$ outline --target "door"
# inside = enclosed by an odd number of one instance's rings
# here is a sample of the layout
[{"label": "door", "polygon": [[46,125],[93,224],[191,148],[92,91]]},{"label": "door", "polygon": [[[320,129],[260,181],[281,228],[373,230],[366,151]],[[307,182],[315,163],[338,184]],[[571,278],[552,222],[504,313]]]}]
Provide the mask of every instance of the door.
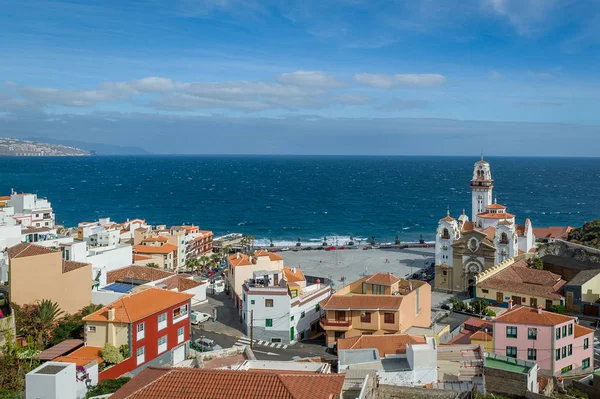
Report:
[{"label": "door", "polygon": [[173,356],[173,365],[175,365],[185,360],[185,346],[183,345],[174,349],[172,354]]},{"label": "door", "polygon": [[295,328],[292,326],[290,329],[290,341],[294,341],[295,339]]},{"label": "door", "polygon": [[531,297],[530,300],[530,307],[537,308],[537,298]]},{"label": "door", "polygon": [[512,296],[513,305],[521,305],[521,299],[523,299],[519,296]]}]

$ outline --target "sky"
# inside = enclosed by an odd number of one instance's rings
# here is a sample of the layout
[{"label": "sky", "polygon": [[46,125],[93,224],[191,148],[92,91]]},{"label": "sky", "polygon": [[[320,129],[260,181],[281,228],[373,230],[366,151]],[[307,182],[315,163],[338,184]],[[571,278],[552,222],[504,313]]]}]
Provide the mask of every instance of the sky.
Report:
[{"label": "sky", "polygon": [[64,0],[3,0],[0,16],[0,136],[23,138],[33,137],[135,146],[156,153],[191,154],[351,154],[378,155],[471,155],[476,154],[534,156],[597,156],[600,135],[600,0],[256,0]]}]

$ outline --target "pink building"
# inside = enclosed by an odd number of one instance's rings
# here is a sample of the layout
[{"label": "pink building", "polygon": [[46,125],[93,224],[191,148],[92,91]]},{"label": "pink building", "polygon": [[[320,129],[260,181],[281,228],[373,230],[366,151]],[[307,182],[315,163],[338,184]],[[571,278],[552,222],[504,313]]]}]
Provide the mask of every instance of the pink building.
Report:
[{"label": "pink building", "polygon": [[509,301],[509,310],[495,319],[493,330],[494,352],[501,355],[536,362],[540,369],[540,373],[545,375],[560,376],[577,375],[594,372],[593,336],[594,330],[576,324],[574,317],[558,314],[543,310],[539,305],[537,309],[523,306],[512,306],[512,301]]}]

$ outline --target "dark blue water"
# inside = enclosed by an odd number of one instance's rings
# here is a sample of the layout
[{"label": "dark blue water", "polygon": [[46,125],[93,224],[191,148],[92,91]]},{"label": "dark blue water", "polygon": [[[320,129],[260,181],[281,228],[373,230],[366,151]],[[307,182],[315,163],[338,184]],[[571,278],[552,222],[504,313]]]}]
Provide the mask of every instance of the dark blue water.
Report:
[{"label": "dark blue water", "polygon": [[[469,183],[477,157],[241,157],[216,156],[212,157],[139,156],[133,157],[36,158],[0,158],[0,194],[9,194],[11,187],[18,191],[34,192],[51,200],[59,222],[71,227],[81,221],[107,217],[117,221],[139,217],[152,224],[194,223],[217,234],[236,232],[251,234],[260,239],[271,238],[275,241],[318,240],[323,236],[362,237],[376,236],[378,241],[391,241],[397,233],[404,242],[418,240],[420,233],[427,239],[432,238],[438,219],[445,215],[447,205],[456,217],[464,207],[469,214],[471,205]],[[600,217],[600,159],[540,158],[489,158],[495,183],[495,195],[521,223],[529,216],[535,226],[562,225],[580,225],[585,221]]]}]

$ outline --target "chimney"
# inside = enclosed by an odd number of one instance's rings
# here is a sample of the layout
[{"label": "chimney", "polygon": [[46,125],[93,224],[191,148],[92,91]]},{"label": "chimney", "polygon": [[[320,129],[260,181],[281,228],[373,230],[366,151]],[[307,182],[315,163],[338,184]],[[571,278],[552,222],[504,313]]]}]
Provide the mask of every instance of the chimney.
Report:
[{"label": "chimney", "polygon": [[240,254],[238,251],[236,254],[236,259],[239,259],[240,255]]},{"label": "chimney", "polygon": [[513,300],[511,299],[509,299],[507,303],[508,303],[508,308],[509,310],[513,308]]},{"label": "chimney", "polygon": [[320,287],[320,285],[321,281],[318,277],[316,281],[317,285],[317,289],[321,288]]},{"label": "chimney", "polygon": [[542,307],[543,306],[539,305],[538,304],[537,309],[538,314],[542,314]]},{"label": "chimney", "polygon": [[291,269],[293,271],[291,272],[295,274],[296,272],[296,268],[294,267]]},{"label": "chimney", "polygon": [[409,290],[412,291],[413,290],[412,281],[409,281]]},{"label": "chimney", "polygon": [[115,318],[115,309],[113,308],[108,308],[108,321],[113,321]]}]

